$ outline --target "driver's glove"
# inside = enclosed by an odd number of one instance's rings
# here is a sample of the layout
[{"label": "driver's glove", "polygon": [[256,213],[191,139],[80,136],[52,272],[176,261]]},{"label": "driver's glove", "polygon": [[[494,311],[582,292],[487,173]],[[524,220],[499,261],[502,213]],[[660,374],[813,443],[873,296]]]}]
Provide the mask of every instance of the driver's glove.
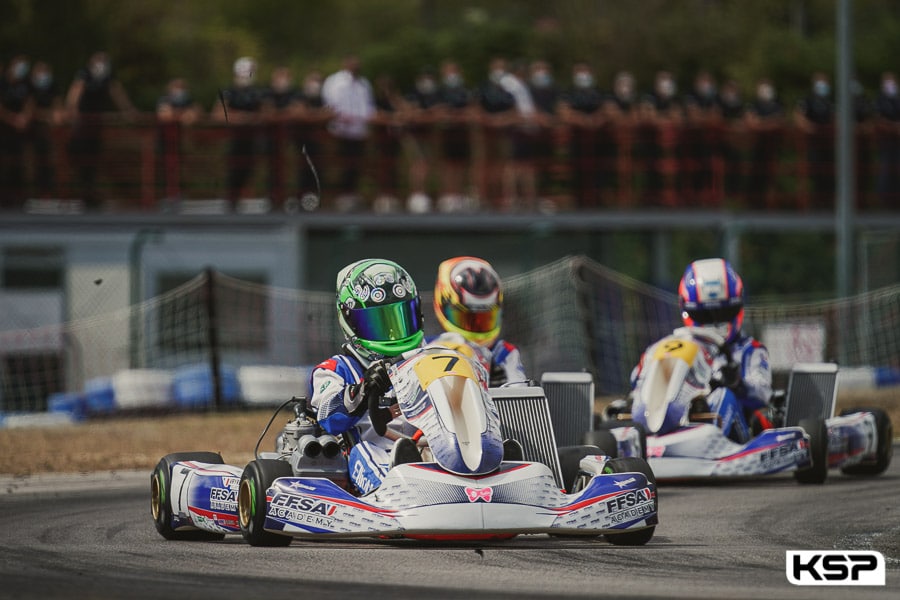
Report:
[{"label": "driver's glove", "polygon": [[367,398],[372,395],[380,399],[391,386],[386,367],[382,361],[375,361],[365,370],[363,378],[359,383],[345,387],[344,402],[345,407],[352,416],[361,416],[368,408]]}]

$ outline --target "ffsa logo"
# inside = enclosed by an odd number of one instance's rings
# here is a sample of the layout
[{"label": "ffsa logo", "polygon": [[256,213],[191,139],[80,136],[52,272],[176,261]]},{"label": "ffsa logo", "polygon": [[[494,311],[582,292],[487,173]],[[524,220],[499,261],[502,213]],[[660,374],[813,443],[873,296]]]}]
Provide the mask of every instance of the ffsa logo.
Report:
[{"label": "ffsa logo", "polygon": [[829,586],[833,585],[878,586],[885,586],[885,560],[881,553],[874,551],[786,551],[786,573],[788,581],[792,584],[800,586]]}]

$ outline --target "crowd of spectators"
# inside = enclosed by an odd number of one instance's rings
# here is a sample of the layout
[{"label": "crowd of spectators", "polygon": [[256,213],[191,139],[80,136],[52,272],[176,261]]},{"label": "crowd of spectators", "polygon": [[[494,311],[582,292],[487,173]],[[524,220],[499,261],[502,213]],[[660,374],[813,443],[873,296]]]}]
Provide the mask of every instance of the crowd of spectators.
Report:
[{"label": "crowd of spectators", "polygon": [[[368,78],[358,57],[350,55],[334,74],[311,70],[298,83],[289,66],[267,67],[265,80],[255,59],[243,56],[234,62],[232,82],[206,103],[198,103],[184,77],[166,83],[155,109],[155,179],[160,207],[190,197],[190,174],[185,167],[185,133],[200,125],[223,130],[221,194],[233,208],[243,198],[260,195],[260,185],[273,210],[373,210],[378,212],[545,211],[633,207],[768,208],[831,209],[834,202],[834,102],[828,74],[813,73],[808,94],[789,107],[781,101],[775,81],[761,78],[747,96],[735,80],[719,81],[709,70],[692,74],[690,88],[681,93],[676,73],[658,71],[649,90],[641,91],[634,76],[623,69],[605,86],[589,62],[578,62],[562,73],[546,60],[512,61],[496,56],[470,81],[454,59],[421,68],[409,90],[400,88],[388,73]],[[20,210],[26,198],[59,196],[52,128],[66,128],[65,164],[75,179],[73,194],[91,211],[104,208],[98,180],[103,176],[104,126],[115,113],[124,124],[146,118],[133,105],[106,52],[92,54],[63,93],[49,64],[18,55],[8,60],[0,86],[0,210]],[[859,198],[863,208],[900,210],[900,100],[895,73],[884,72],[871,98],[854,82]],[[791,157],[792,173],[785,173],[785,157]]]}]

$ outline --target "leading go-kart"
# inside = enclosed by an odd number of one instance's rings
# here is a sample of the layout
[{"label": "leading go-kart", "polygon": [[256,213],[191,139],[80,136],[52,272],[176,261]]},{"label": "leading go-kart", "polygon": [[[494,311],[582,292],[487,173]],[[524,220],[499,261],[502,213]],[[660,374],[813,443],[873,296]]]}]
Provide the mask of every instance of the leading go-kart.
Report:
[{"label": "leading go-kart", "polygon": [[[833,378],[832,394],[806,394],[782,393],[775,394],[768,419],[747,422],[734,395],[724,387],[717,387],[713,365],[718,352],[730,357],[723,347],[723,340],[707,330],[683,327],[649,347],[645,354],[643,368],[632,394],[630,410],[611,410],[610,419],[632,419],[646,429],[647,459],[658,480],[765,475],[791,471],[799,483],[824,483],[830,469],[839,469],[850,475],[878,475],[887,468],[892,456],[893,430],[888,415],[879,409],[850,409],[833,416],[836,382]],[[837,366],[832,364],[806,366],[836,379]],[[735,439],[734,428],[726,435],[729,421],[747,429],[749,439]],[[713,393],[721,395],[712,403],[708,401]],[[710,404],[716,405],[717,410],[711,412]]]},{"label": "leading go-kart", "polygon": [[[603,536],[614,545],[643,545],[651,539],[658,521],[655,476],[645,460],[637,457],[612,458],[595,447],[582,447],[579,467],[568,492],[561,489],[547,464],[521,460],[521,444],[501,439],[499,414],[488,389],[486,371],[476,360],[455,348],[427,347],[389,366],[389,375],[396,397],[398,411],[422,432],[422,462],[395,448],[393,461],[379,488],[362,495],[349,483],[347,457],[350,441],[324,434],[303,400],[293,399],[294,415],[277,438],[275,452],[260,453],[244,468],[226,465],[219,454],[207,452],[169,454],[161,460],[151,475],[151,510],[158,532],[167,539],[221,539],[224,535],[238,533],[253,546],[284,546],[295,538],[396,537],[441,540],[503,539],[522,534],[552,534],[564,536]],[[371,397],[368,408],[379,433],[387,433],[378,400]]]}]

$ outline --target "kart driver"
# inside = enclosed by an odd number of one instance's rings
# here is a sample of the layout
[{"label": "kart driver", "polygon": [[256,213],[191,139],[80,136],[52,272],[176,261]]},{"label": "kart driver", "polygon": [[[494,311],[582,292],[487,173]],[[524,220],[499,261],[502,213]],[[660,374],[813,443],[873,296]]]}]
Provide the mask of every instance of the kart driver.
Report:
[{"label": "kart driver", "polygon": [[364,259],[348,265],[337,275],[336,298],[339,324],[346,339],[341,352],[318,364],[311,373],[308,394],[311,408],[316,411],[319,424],[331,435],[348,434],[354,443],[348,458],[349,477],[363,494],[376,489],[392,464],[421,461],[420,453],[411,438],[417,430],[399,415],[383,408],[378,411],[381,428],[391,423],[385,437],[377,433],[368,412],[368,400],[371,395],[381,398],[390,393],[391,385],[384,361],[421,347],[424,339],[422,312],[418,292],[410,275],[396,263],[382,259]]},{"label": "kart driver", "polygon": [[[682,319],[685,326],[693,328],[693,339],[712,347],[715,356],[713,366],[714,372],[711,384],[713,391],[707,398],[709,411],[726,418],[729,401],[727,394],[732,395],[742,410],[734,411],[734,418],[722,424],[724,434],[741,443],[745,442],[751,437],[747,422],[753,422],[755,429],[767,429],[773,426],[768,417],[769,400],[772,394],[772,378],[767,349],[757,340],[742,331],[744,312],[744,292],[742,279],[726,260],[719,258],[696,260],[688,265],[680,282],[678,292]],[[717,349],[715,343],[702,335],[705,330],[724,338],[724,345]],[[631,374],[632,390],[636,386],[644,360],[644,355]]]},{"label": "kart driver", "polygon": [[445,332],[436,338],[433,343],[457,343],[464,341],[473,348],[490,375],[489,386],[494,387],[527,381],[520,353],[516,346],[499,338],[502,322],[503,293],[499,276],[493,267],[485,260],[469,256],[460,256],[443,261],[439,266],[434,294],[434,311]]}]

